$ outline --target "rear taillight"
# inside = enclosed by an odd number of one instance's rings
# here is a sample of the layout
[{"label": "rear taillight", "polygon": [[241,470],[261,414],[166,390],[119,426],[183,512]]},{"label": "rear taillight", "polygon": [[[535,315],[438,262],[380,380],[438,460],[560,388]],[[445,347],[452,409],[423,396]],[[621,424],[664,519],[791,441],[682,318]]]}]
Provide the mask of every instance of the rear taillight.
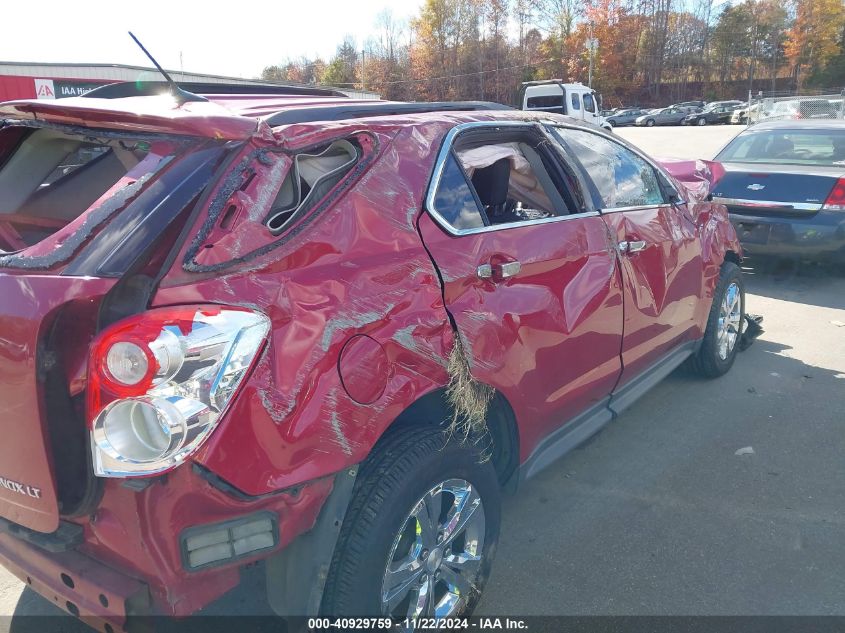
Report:
[{"label": "rear taillight", "polygon": [[255,361],[267,338],[271,323],[265,315],[247,309],[207,306],[192,306],[155,309],[121,321],[102,332],[93,343],[89,365],[88,412],[95,474],[104,477],[129,477],[153,475],[173,468],[195,452],[216,426],[235,392]]},{"label": "rear taillight", "polygon": [[845,210],[845,178],[840,178],[834,186],[824,203],[823,209],[841,211]]}]

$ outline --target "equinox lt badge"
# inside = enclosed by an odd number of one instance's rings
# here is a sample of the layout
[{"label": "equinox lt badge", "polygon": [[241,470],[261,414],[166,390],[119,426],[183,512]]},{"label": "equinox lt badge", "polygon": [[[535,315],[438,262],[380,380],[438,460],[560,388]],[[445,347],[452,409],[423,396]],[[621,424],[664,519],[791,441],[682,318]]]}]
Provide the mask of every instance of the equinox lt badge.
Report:
[{"label": "equinox lt badge", "polygon": [[41,499],[41,489],[4,478],[5,477],[0,476],[0,486],[10,491],[14,492],[37,499]]}]

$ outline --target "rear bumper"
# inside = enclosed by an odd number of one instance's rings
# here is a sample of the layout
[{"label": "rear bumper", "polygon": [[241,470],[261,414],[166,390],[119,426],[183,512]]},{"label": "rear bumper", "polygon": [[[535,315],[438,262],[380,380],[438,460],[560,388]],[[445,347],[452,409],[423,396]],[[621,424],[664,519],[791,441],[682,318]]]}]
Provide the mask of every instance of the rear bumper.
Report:
[{"label": "rear bumper", "polygon": [[38,593],[72,615],[79,617],[89,625],[105,633],[123,630],[129,615],[147,615],[150,608],[150,593],[146,584],[114,570],[76,551],[49,553],[8,534],[0,534],[0,564]]},{"label": "rear bumper", "polygon": [[805,218],[789,218],[773,216],[760,216],[748,215],[731,212],[730,218],[746,254],[753,256],[779,257],[810,260],[818,262],[845,262],[845,212],[820,211],[812,216]]},{"label": "rear bumper", "polygon": [[[192,467],[183,467],[137,491],[116,480],[106,481],[104,496],[97,510],[84,521],[68,525],[81,527],[81,538],[59,539],[59,533],[27,535],[24,528],[0,534],[0,564],[49,601],[106,633],[123,630],[129,616],[153,615],[183,617],[195,613],[240,584],[242,566],[274,556],[312,528],[334,485],[334,477],[321,478],[268,496],[250,498]],[[274,526],[275,545],[238,549],[233,531],[246,519],[269,518]],[[188,539],[200,534],[215,535],[231,529],[226,537],[232,539],[230,557],[210,557],[206,562],[192,561],[190,552],[199,550],[188,546]]]}]

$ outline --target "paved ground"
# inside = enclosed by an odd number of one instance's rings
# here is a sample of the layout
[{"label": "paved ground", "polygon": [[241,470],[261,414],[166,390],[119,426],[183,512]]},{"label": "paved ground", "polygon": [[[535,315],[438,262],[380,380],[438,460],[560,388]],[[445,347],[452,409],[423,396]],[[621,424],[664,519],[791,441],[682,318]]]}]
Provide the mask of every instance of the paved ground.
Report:
[{"label": "paved ground", "polygon": [[[506,499],[498,558],[479,612],[488,614],[845,614],[845,417],[845,275],[822,271],[762,272],[753,265],[747,270],[748,311],[765,315],[765,335],[749,350],[740,355],[730,375],[708,382],[676,372],[600,434]],[[686,143],[687,157],[714,151],[736,127],[623,130],[624,135],[654,155]],[[57,610],[0,569],[0,615],[59,614]],[[238,591],[209,606],[208,613],[269,613],[259,593],[260,576],[254,576]],[[12,619],[15,632],[44,630],[44,620]],[[74,632],[87,629],[69,618],[55,618],[55,630]],[[753,447],[753,454],[736,455],[736,450]],[[0,632],[10,623],[0,619]],[[718,143],[708,134],[722,135]]]},{"label": "paved ground", "polygon": [[702,127],[666,126],[649,128],[639,127],[623,127],[616,130],[617,134],[636,145],[655,158],[695,158],[712,159],[720,149],[746,127],[737,125],[715,125]]}]

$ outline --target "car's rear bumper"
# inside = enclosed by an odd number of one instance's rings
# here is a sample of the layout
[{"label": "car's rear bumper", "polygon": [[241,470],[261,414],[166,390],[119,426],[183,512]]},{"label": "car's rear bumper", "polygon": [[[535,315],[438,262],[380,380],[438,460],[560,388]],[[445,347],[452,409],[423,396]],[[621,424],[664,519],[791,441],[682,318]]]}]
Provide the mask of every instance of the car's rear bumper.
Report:
[{"label": "car's rear bumper", "polygon": [[807,218],[790,218],[774,216],[760,216],[740,214],[732,210],[730,217],[746,255],[810,260],[820,262],[845,262],[845,212],[821,211]]},{"label": "car's rear bumper", "polygon": [[28,586],[65,611],[84,620],[87,624],[106,633],[124,630],[129,615],[147,615],[150,607],[150,595],[147,585],[76,551],[48,552],[8,534],[0,534],[0,564],[12,573]]},{"label": "car's rear bumper", "polygon": [[[311,529],[333,486],[334,477],[317,479],[267,496],[248,497],[199,467],[184,466],[169,473],[168,478],[134,491],[117,480],[107,480],[101,504],[88,519],[65,523],[80,533],[78,538],[60,538],[60,533],[44,534],[17,527],[0,532],[0,564],[48,600],[106,633],[124,629],[128,616],[143,615],[182,617],[195,613],[239,584],[243,566],[271,557],[290,545],[299,535]],[[273,543],[255,543],[251,536],[234,536],[241,526],[268,523]],[[203,537],[213,551],[219,550],[215,544],[230,542],[228,555],[205,556]]]}]

